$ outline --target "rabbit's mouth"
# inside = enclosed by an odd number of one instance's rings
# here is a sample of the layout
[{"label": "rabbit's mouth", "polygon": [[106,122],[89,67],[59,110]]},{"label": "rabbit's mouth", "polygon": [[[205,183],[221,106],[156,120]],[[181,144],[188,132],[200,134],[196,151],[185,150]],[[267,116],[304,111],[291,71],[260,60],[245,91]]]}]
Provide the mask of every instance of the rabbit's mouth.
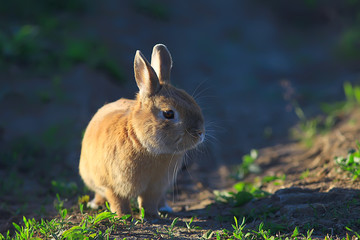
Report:
[{"label": "rabbit's mouth", "polygon": [[203,129],[193,129],[191,130],[186,130],[186,134],[184,134],[181,138],[177,140],[179,142],[178,147],[179,145],[183,147],[181,147],[184,151],[189,150],[195,148],[204,141],[205,137],[205,130]]}]

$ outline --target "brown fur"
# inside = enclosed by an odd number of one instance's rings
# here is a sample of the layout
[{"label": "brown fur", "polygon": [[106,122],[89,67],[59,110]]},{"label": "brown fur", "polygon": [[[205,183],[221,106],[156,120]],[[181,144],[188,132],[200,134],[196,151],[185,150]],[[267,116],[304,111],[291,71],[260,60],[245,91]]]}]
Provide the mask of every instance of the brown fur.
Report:
[{"label": "brown fur", "polygon": [[[203,116],[199,107],[191,96],[185,92],[170,85],[170,70],[172,66],[172,62],[170,54],[165,46],[159,44],[154,47],[151,66],[138,50],[135,56],[134,65],[135,79],[140,90],[135,100],[123,99],[107,104],[98,110],[88,125],[83,140],[79,168],[81,176],[88,187],[95,192],[95,198],[91,203],[93,207],[103,204],[105,199],[109,202],[112,211],[116,212],[119,216],[130,213],[130,206],[129,202],[131,198],[138,198],[139,207],[143,207],[147,216],[158,217],[158,208],[165,204],[165,192],[174,179],[181,164],[186,151],[197,146],[204,138]],[[163,115],[163,111],[173,110],[175,115],[174,119],[166,119]]]}]

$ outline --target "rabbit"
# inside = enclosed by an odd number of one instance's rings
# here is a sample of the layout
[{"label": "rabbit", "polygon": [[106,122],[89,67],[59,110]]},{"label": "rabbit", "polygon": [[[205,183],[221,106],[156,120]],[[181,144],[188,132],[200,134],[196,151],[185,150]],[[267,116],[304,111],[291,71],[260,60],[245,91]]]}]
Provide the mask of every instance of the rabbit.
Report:
[{"label": "rabbit", "polygon": [[193,98],[183,90],[176,88],[170,84],[170,73],[172,66],[172,58],[166,46],[161,43],[154,46],[150,64],[139,50],[136,51],[134,62],[135,79],[139,90],[134,100],[122,98],[114,102],[105,105],[98,110],[91,120],[86,129],[83,139],[79,167],[81,177],[89,189],[95,192],[95,197],[89,204],[91,208],[96,208],[107,200],[112,212],[116,212],[119,217],[126,214],[131,214],[130,200],[137,198],[139,208],[144,208],[146,217],[153,218],[159,218],[159,207],[171,212],[171,208],[166,203],[165,195],[167,189],[172,183],[181,167],[184,156],[187,151],[196,147],[205,140],[204,118],[201,109]]}]

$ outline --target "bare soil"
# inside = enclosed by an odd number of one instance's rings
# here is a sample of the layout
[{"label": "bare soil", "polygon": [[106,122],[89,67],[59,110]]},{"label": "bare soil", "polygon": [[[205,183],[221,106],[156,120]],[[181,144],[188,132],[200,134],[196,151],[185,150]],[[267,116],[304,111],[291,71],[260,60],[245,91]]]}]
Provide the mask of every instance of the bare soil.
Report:
[{"label": "bare soil", "polygon": [[[272,194],[268,197],[252,201],[245,205],[235,209],[223,204],[215,203],[211,189],[203,186],[219,179],[204,177],[193,185],[193,191],[182,192],[176,196],[176,201],[171,205],[178,211],[181,221],[188,221],[190,217],[194,215],[200,217],[193,223],[204,228],[192,237],[198,237],[209,229],[215,230],[229,227],[229,223],[232,223],[234,215],[241,219],[244,215],[247,219],[247,227],[256,228],[262,221],[275,235],[278,231],[285,235],[293,232],[296,225],[304,235],[307,230],[314,229],[313,237],[324,238],[325,236],[344,237],[348,231],[344,227],[348,227],[355,231],[359,231],[360,227],[359,217],[360,211],[360,185],[359,180],[353,180],[349,174],[341,171],[334,161],[334,156],[346,156],[349,150],[355,148],[360,132],[360,128],[358,124],[360,120],[360,112],[356,110],[347,116],[343,116],[337,125],[328,133],[316,138],[312,147],[308,149],[300,143],[290,143],[261,149],[259,158],[257,162],[263,170],[261,174],[252,174],[243,181],[256,182],[256,178],[266,176],[278,176],[287,175],[285,180],[262,184],[261,189]],[[182,186],[189,186],[183,174],[178,184],[178,188],[182,189]],[[185,238],[186,233],[180,233],[179,238]],[[195,173],[193,175],[201,175],[206,173]],[[192,193],[197,189],[198,193]]]},{"label": "bare soil", "polygon": [[[309,117],[319,113],[318,103],[344,99],[342,86],[344,81],[359,82],[359,60],[347,61],[337,55],[342,33],[350,23],[351,16],[337,7],[337,0],[311,9],[300,2],[270,4],[266,1],[229,1],[226,5],[221,1],[153,1],[165,9],[166,19],[156,18],[152,9],[141,8],[142,1],[125,0],[121,1],[108,0],[92,3],[90,10],[73,19],[80,25],[78,35],[91,37],[96,36],[108,46],[124,71],[126,82],[121,85],[117,84],[107,75],[84,64],[77,65],[60,76],[56,73],[51,76],[39,76],[22,71],[21,66],[12,66],[0,76],[0,120],[0,232],[5,233],[8,229],[13,230],[12,222],[22,223],[22,216],[48,219],[59,217],[54,207],[56,191],[51,184],[52,179],[64,183],[76,183],[78,189],[65,193],[65,207],[70,208],[74,223],[82,220],[76,203],[79,195],[87,194],[77,172],[82,132],[93,115],[103,104],[123,97],[132,98],[137,90],[133,76],[132,63],[135,51],[139,48],[148,57],[154,44],[163,43],[167,45],[174,59],[172,80],[175,85],[197,96],[207,121],[216,124],[208,132],[213,140],[186,162],[188,166],[181,171],[173,190],[167,196],[175,212],[157,221],[149,221],[130,228],[118,225],[112,236],[116,238],[138,239],[147,238],[159,239],[168,237],[163,226],[169,226],[175,217],[180,217],[173,234],[175,239],[198,239],[209,230],[232,229],[233,215],[240,219],[245,216],[247,228],[257,227],[261,221],[274,234],[280,233],[289,235],[297,225],[302,233],[314,228],[314,236],[320,238],[328,235],[343,237],[348,232],[345,227],[360,231],[360,183],[338,169],[333,160],[334,156],[345,156],[360,137],[360,112],[357,108],[350,114],[341,117],[334,128],[326,135],[317,136],[311,149],[288,139],[288,130],[299,121],[289,103],[295,99]],[[244,155],[252,148],[260,149],[257,163],[262,169],[261,174],[250,174],[244,181],[256,183],[271,196],[254,200],[243,206],[235,207],[215,202],[214,190],[229,190],[236,181],[229,176]],[[284,176],[286,180],[260,184],[258,179],[267,176]],[[202,228],[189,230],[184,225],[194,216],[193,225]],[[284,97],[283,79],[291,83]],[[292,95],[292,99],[286,99],[287,94]]]},{"label": "bare soil", "polygon": [[[214,231],[226,229],[232,230],[233,219],[234,215],[240,220],[246,217],[246,229],[257,229],[260,223],[264,223],[264,228],[270,230],[273,235],[290,236],[296,226],[302,234],[313,229],[313,239],[328,237],[341,238],[351,233],[346,227],[356,231],[360,230],[359,216],[360,212],[360,184],[358,179],[354,181],[348,173],[341,171],[334,161],[334,156],[346,156],[348,150],[353,149],[360,133],[360,126],[355,123],[360,123],[360,111],[356,110],[348,115],[342,116],[337,125],[327,134],[318,136],[310,149],[299,143],[290,143],[261,149],[257,163],[263,171],[259,174],[252,174],[246,177],[244,181],[256,184],[259,178],[266,176],[286,176],[285,180],[279,180],[268,183],[262,183],[260,188],[270,193],[268,197],[253,200],[245,205],[236,207],[221,203],[215,201],[214,186],[223,181],[223,186],[235,183],[230,177],[233,167],[223,168],[210,174],[197,168],[196,163],[181,172],[173,193],[169,193],[170,205],[174,208],[174,213],[166,215],[162,219],[149,221],[135,226],[131,229],[121,226],[111,235],[116,238],[139,239],[147,238],[154,239],[165,239],[170,238],[164,227],[169,227],[175,217],[179,218],[173,233],[172,239],[199,239],[210,230]],[[192,225],[201,228],[187,229],[185,222],[189,222],[191,217],[195,217]]]}]

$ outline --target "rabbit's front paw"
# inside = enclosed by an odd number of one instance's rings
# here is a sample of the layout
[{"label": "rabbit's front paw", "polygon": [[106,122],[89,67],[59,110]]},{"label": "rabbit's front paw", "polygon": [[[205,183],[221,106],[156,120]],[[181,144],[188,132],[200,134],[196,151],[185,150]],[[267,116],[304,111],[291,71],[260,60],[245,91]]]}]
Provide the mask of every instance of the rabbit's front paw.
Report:
[{"label": "rabbit's front paw", "polygon": [[88,208],[97,209],[99,208],[99,205],[95,203],[95,199],[93,199],[93,200],[87,203],[87,206]]},{"label": "rabbit's front paw", "polygon": [[165,205],[160,207],[159,210],[160,212],[171,213],[174,211],[172,209],[166,202]]}]

